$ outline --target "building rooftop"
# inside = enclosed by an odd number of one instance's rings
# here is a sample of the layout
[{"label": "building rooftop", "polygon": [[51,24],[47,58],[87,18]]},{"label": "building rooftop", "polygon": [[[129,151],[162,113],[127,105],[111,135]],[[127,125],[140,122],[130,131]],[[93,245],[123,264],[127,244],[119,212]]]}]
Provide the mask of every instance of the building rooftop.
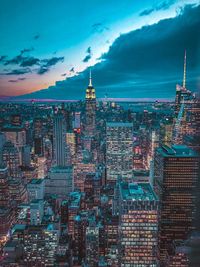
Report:
[{"label": "building rooftop", "polygon": [[43,180],[45,179],[40,178],[42,179],[39,178],[37,179],[32,179],[29,184],[34,185],[40,184],[45,181]]},{"label": "building rooftop", "polygon": [[197,152],[190,148],[185,145],[172,145],[171,147],[164,145],[161,147],[157,148],[157,151],[164,157],[198,157],[200,156]]},{"label": "building rooftop", "polygon": [[107,122],[106,125],[108,127],[133,127],[133,124],[132,123],[122,122]]},{"label": "building rooftop", "polygon": [[120,190],[121,196],[123,200],[144,201],[149,201],[158,200],[158,199],[152,188],[150,184],[146,183],[137,183],[139,184],[134,183],[122,182],[120,184]]}]

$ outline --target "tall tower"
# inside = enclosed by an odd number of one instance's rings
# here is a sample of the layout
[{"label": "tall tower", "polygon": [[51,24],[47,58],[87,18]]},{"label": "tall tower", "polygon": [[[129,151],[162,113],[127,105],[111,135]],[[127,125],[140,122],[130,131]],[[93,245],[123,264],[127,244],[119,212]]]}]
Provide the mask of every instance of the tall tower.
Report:
[{"label": "tall tower", "polygon": [[85,97],[86,104],[86,108],[85,113],[86,111],[85,129],[85,134],[89,136],[93,136],[95,135],[96,121],[96,99],[95,88],[93,87],[92,82],[91,70],[90,69],[89,84],[86,90],[86,99]]},{"label": "tall tower", "polygon": [[186,88],[186,70],[187,56],[186,51],[185,49],[184,60],[183,77],[183,81],[182,86],[178,84],[176,85],[176,89],[175,106],[175,114],[177,118],[180,109],[183,102],[183,100],[187,102],[189,100],[191,100],[192,96],[193,96],[191,91]]},{"label": "tall tower", "polygon": [[55,116],[54,121],[54,128],[53,126],[54,134],[54,158],[56,166],[63,167],[67,166],[66,165],[67,160],[66,157],[67,157],[66,152],[66,122],[64,117],[62,113],[58,112]]}]

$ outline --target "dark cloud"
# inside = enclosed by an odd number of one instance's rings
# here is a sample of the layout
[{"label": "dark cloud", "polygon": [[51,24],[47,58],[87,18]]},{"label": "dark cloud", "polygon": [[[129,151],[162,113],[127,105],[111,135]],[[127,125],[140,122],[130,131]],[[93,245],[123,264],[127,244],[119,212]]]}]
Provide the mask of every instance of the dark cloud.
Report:
[{"label": "dark cloud", "polygon": [[91,48],[92,47],[88,47],[86,51],[86,53],[91,54],[92,53]]},{"label": "dark cloud", "polygon": [[84,63],[88,62],[91,58],[91,55],[89,53],[88,56],[87,54],[83,60]]},{"label": "dark cloud", "polygon": [[24,57],[20,54],[21,55],[18,55],[15,57],[6,61],[4,64],[5,65],[10,65],[19,64],[23,61]]},{"label": "dark cloud", "polygon": [[38,34],[36,34],[33,39],[36,40],[40,38],[40,35]]},{"label": "dark cloud", "polygon": [[23,59],[20,64],[21,67],[26,67],[30,66],[37,65],[41,62],[40,61],[38,58],[30,57],[27,57],[23,58]]},{"label": "dark cloud", "polygon": [[142,11],[139,15],[141,16],[145,16],[150,14],[155,10],[152,8],[148,9],[146,9]]},{"label": "dark cloud", "polygon": [[[183,12],[178,17],[163,20],[156,24],[143,27],[140,29],[121,35],[110,47],[109,51],[102,56],[102,61],[96,64],[93,68],[93,82],[96,88],[97,97],[103,97],[106,91],[111,97],[136,97],[174,98],[176,83],[181,83],[183,74],[183,62],[184,50],[187,49],[187,87],[192,90],[197,91],[196,79],[199,75],[200,67],[200,36],[199,32],[200,26],[200,6],[196,7],[186,6]],[[83,86],[87,87],[89,73],[89,69],[87,69],[79,74],[66,80],[57,82],[55,86],[33,93],[28,96],[42,98],[79,99],[83,97],[85,92]]]},{"label": "dark cloud", "polygon": [[141,16],[145,16],[150,14],[155,11],[164,10],[168,9],[168,8],[176,2],[175,0],[168,0],[164,1],[151,8],[143,10],[139,15]]},{"label": "dark cloud", "polygon": [[108,31],[109,30],[109,26],[108,28],[104,23],[100,22],[98,23],[96,23],[92,25],[92,32],[95,33],[102,33],[104,31]]},{"label": "dark cloud", "polygon": [[42,75],[49,71],[49,68],[44,67],[40,67],[37,72],[37,74]]},{"label": "dark cloud", "polygon": [[4,62],[7,57],[6,55],[2,55],[4,56],[0,56],[0,62]]},{"label": "dark cloud", "polygon": [[25,68],[21,69],[15,69],[5,73],[1,73],[1,75],[22,75],[28,73],[30,73],[32,71],[28,68]]},{"label": "dark cloud", "polygon": [[26,80],[26,78],[24,77],[20,77],[20,78],[13,80],[15,79],[8,80],[8,82],[15,83],[19,82],[20,81]]},{"label": "dark cloud", "polygon": [[68,74],[64,73],[60,75],[63,76],[63,77],[67,75]]},{"label": "dark cloud", "polygon": [[44,67],[48,68],[52,66],[58,64],[56,63],[63,62],[64,61],[64,57],[53,57],[49,59],[45,59],[41,61],[43,66]]},{"label": "dark cloud", "polygon": [[87,54],[82,61],[85,63],[89,61],[92,57],[92,52],[91,47],[88,47],[86,51],[86,55]]},{"label": "dark cloud", "polygon": [[25,52],[22,52],[21,54],[9,60],[8,60],[3,64],[6,65],[18,65],[22,67],[26,67],[36,65],[40,63],[40,60],[37,58],[30,56],[23,56],[23,53],[28,52],[23,50],[21,50]]},{"label": "dark cloud", "polygon": [[41,60],[40,62],[40,66],[42,66],[38,69],[37,73],[40,75],[42,75],[49,71],[51,67],[55,65],[60,62],[64,62],[64,57],[51,57],[53,58],[45,59]]},{"label": "dark cloud", "polygon": [[13,83],[17,83],[19,81],[17,80],[8,80],[8,82]]},{"label": "dark cloud", "polygon": [[75,68],[73,66],[69,71],[71,72],[69,73],[74,73],[75,72]]},{"label": "dark cloud", "polygon": [[[23,54],[27,52],[32,51],[32,49],[23,49],[20,54],[13,58],[5,61],[4,64],[5,65],[19,65],[19,67],[31,67],[35,65],[39,65],[40,67],[37,71],[38,74],[41,75],[49,71],[50,68],[60,62],[62,62],[64,61],[64,57],[54,57],[47,59],[39,59],[32,56],[24,56]],[[10,74],[5,74],[8,75]],[[10,73],[9,71],[8,73]]]},{"label": "dark cloud", "polygon": [[32,47],[30,48],[26,48],[22,50],[21,51],[21,55],[24,55],[22,54],[27,53],[33,51],[35,49]]}]

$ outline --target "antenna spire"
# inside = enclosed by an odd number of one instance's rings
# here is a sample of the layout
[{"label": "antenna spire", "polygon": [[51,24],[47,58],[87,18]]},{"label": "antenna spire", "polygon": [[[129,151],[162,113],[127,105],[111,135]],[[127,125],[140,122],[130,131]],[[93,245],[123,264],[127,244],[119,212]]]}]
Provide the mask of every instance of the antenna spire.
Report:
[{"label": "antenna spire", "polygon": [[89,86],[92,87],[92,78],[91,69],[90,67],[89,80]]},{"label": "antenna spire", "polygon": [[184,68],[183,81],[183,88],[186,88],[186,51],[185,49],[184,62]]}]

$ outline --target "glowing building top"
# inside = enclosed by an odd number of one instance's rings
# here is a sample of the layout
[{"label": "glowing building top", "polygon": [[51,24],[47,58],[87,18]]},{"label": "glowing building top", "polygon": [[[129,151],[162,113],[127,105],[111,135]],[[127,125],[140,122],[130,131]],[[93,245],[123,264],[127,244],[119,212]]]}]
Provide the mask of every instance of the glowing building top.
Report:
[{"label": "glowing building top", "polygon": [[95,100],[96,98],[95,89],[92,84],[92,82],[91,69],[90,69],[89,84],[86,90],[86,100]]}]

